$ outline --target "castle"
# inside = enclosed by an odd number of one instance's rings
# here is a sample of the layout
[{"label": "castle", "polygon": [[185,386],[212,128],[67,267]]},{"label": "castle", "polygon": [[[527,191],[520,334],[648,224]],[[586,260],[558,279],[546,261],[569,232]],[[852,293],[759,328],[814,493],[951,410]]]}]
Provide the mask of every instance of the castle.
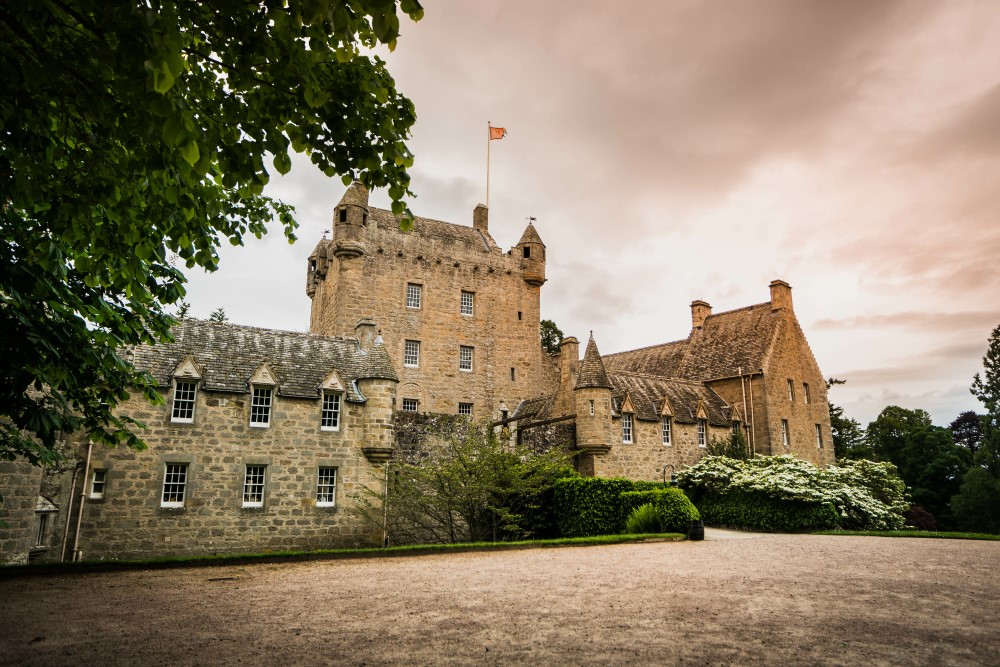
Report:
[{"label": "castle", "polygon": [[557,356],[543,351],[539,337],[541,290],[545,282],[546,246],[530,222],[515,247],[503,252],[489,233],[487,207],[475,207],[471,227],[417,217],[411,232],[402,232],[393,213],[369,206],[367,189],[355,182],[334,209],[332,239],[322,238],[307,259],[306,292],[311,301],[310,333],[297,333],[186,319],[176,324],[173,343],[130,349],[131,361],[154,376],[163,390],[163,406],[129,398],[118,409],[146,424],[147,452],[74,445],[75,467],[45,475],[20,463],[0,463],[0,487],[7,498],[2,513],[9,526],[0,530],[0,558],[11,563],[27,559],[120,558],[336,547],[376,541],[350,510],[363,487],[378,493],[400,443],[422,437],[408,432],[407,413],[446,413],[486,420],[537,447],[571,447],[580,474],[658,480],[701,458],[712,441],[740,431],[756,454],[792,454],[823,466],[834,461],[825,382],[794,313],[789,284],[772,281],[769,301],[720,314],[700,299],[691,304],[692,330],[685,340],[602,356],[592,335],[581,358],[578,338],[564,338]]}]

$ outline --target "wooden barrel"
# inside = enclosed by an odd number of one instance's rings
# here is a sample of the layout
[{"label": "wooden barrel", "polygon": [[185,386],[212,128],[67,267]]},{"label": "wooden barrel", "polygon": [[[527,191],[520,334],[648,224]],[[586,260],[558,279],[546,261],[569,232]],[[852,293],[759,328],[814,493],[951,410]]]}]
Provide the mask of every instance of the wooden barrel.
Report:
[{"label": "wooden barrel", "polygon": [[688,539],[694,541],[699,541],[704,540],[704,524],[702,520],[694,520],[690,523],[688,535]]}]

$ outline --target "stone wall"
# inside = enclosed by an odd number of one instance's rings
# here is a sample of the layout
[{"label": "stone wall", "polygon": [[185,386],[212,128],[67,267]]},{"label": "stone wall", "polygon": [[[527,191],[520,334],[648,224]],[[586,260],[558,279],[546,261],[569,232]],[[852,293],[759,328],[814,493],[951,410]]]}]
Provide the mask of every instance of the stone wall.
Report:
[{"label": "stone wall", "polygon": [[19,564],[27,562],[29,553],[35,542],[35,511],[43,472],[41,468],[22,461],[0,461],[0,522],[6,523],[6,527],[0,524],[0,564]]},{"label": "stone wall", "polygon": [[[381,467],[371,464],[362,453],[367,422],[374,417],[391,423],[391,414],[374,414],[364,405],[345,402],[339,431],[323,431],[320,427],[320,400],[275,397],[270,428],[249,427],[249,395],[198,391],[194,424],[171,423],[168,405],[153,406],[136,397],[124,403],[119,410],[149,425],[143,436],[150,448],[142,453],[123,448],[94,450],[91,468],[108,471],[104,498],[87,498],[79,542],[83,559],[127,558],[325,548],[377,543],[381,537],[379,529],[364,526],[352,512],[363,486],[381,491]],[[167,463],[186,463],[188,476],[183,508],[171,508],[160,506]],[[266,465],[263,507],[244,507],[243,497],[246,465]],[[319,467],[337,467],[336,506],[328,507],[316,503]],[[381,395],[383,387],[366,387],[370,394]]]},{"label": "stone wall", "polygon": [[[603,477],[623,477],[635,480],[663,480],[664,465],[673,465],[676,472],[698,461],[706,452],[706,448],[698,447],[697,424],[671,422],[671,445],[663,445],[661,421],[633,420],[633,443],[627,444],[622,442],[621,418],[614,418],[613,444],[610,451],[602,457],[597,457],[597,475]],[[729,428],[712,426],[707,427],[706,444],[714,438],[728,438],[732,432]],[[665,478],[669,481],[670,471],[668,467]]]}]

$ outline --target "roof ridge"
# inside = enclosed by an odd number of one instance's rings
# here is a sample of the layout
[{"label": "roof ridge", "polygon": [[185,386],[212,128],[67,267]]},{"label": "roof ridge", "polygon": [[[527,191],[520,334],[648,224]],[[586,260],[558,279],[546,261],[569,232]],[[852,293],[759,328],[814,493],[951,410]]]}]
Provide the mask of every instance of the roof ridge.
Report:
[{"label": "roof ridge", "polygon": [[648,379],[652,379],[664,381],[681,383],[699,386],[707,386],[706,382],[670,376],[658,375],[650,373],[631,371],[626,371],[610,370],[607,374],[617,376],[637,376]]},{"label": "roof ridge", "polygon": [[602,355],[602,357],[608,357],[643,351],[661,347],[683,343],[690,343],[690,335],[688,338],[665,342],[651,345],[639,348],[635,348],[630,350],[624,350],[619,352],[606,354]]},{"label": "roof ridge", "polygon": [[181,326],[187,323],[204,324],[215,327],[224,327],[249,331],[260,331],[275,334],[288,334],[296,336],[302,336],[322,340],[335,340],[347,342],[356,342],[356,338],[318,334],[310,332],[306,332],[247,325],[229,322],[216,322],[204,319],[191,317],[186,317],[178,321],[177,326]]},{"label": "roof ridge", "polygon": [[739,312],[744,311],[749,311],[764,306],[770,307],[771,303],[770,301],[741,307],[708,315],[706,318],[707,319]]}]

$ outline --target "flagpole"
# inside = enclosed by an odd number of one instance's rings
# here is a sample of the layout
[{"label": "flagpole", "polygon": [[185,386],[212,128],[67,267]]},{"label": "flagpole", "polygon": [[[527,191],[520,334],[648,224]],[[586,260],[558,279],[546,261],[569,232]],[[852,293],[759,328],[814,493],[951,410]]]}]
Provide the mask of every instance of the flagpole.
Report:
[{"label": "flagpole", "polygon": [[488,147],[487,154],[486,183],[486,208],[489,209],[489,191],[490,169],[490,146],[492,142],[491,126],[491,122],[488,120],[487,147]]}]

